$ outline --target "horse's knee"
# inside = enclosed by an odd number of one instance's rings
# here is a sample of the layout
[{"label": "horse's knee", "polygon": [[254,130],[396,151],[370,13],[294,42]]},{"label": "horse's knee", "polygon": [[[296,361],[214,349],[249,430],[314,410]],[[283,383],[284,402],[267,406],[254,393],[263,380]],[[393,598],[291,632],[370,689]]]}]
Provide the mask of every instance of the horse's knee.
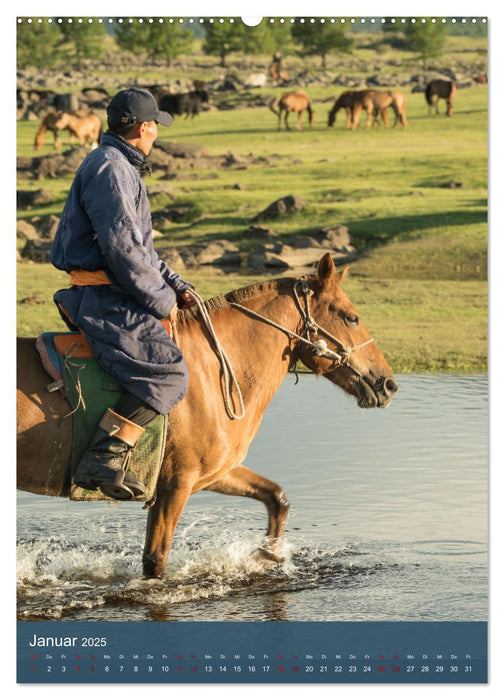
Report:
[{"label": "horse's knee", "polygon": [[281,487],[277,485],[271,492],[270,497],[270,504],[275,513],[276,517],[286,517],[290,508],[290,504],[285,493]]}]

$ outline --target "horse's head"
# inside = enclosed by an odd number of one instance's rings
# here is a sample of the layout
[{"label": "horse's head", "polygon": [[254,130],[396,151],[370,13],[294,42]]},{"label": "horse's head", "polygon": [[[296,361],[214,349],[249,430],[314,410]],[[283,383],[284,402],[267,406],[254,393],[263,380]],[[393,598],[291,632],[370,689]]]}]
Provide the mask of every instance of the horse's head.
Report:
[{"label": "horse's head", "polygon": [[328,126],[331,127],[334,125],[336,118],[336,114],[338,110],[335,105],[328,114]]},{"label": "horse's head", "polygon": [[362,322],[357,311],[341,287],[346,270],[337,274],[331,256],[328,252],[319,262],[317,275],[308,279],[298,292],[298,299],[301,307],[308,310],[309,315],[308,324],[310,340],[314,342],[315,348],[301,342],[299,344],[299,357],[307,367],[317,374],[327,378],[350,394],[355,396],[360,407],[365,408],[384,407],[388,405],[398,389],[390,368]]}]

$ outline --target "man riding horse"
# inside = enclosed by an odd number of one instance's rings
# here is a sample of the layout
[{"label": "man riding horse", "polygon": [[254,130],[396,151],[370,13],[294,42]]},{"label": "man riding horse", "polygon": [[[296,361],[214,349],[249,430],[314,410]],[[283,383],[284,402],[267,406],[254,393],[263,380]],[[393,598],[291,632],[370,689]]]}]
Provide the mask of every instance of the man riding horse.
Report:
[{"label": "man riding horse", "polygon": [[154,96],[145,89],[131,88],[119,92],[112,99],[107,110],[108,130],[102,138],[100,146],[88,155],[79,167],[69,193],[51,250],[51,261],[56,267],[69,273],[71,286],[55,293],[54,299],[63,318],[71,330],[83,332],[98,362],[122,387],[124,394],[116,406],[105,413],[87,451],[80,461],[73,479],[76,485],[91,490],[100,490],[112,498],[126,500],[143,494],[146,488],[128,469],[129,457],[145,428],[159,414],[166,415],[185,396],[188,386],[188,371],[181,351],[168,334],[162,323],[163,319],[194,303],[188,289],[192,286],[157,257],[153,244],[151,214],[145,185],[140,178],[151,170],[147,158],[158,133],[157,125],[170,126],[173,120],[169,113],[160,111]]}]

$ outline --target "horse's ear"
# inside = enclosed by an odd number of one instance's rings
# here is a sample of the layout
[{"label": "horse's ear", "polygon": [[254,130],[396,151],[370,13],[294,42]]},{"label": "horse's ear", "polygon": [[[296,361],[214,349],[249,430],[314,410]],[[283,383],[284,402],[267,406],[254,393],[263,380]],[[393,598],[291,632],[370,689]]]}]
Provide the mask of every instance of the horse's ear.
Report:
[{"label": "horse's ear", "polygon": [[337,279],[339,286],[342,283],[346,275],[350,268],[351,267],[347,266],[337,274]]},{"label": "horse's ear", "polygon": [[335,281],[335,268],[333,260],[331,254],[328,252],[323,256],[319,262],[318,267],[318,276],[322,284],[322,287],[327,287],[330,283]]}]

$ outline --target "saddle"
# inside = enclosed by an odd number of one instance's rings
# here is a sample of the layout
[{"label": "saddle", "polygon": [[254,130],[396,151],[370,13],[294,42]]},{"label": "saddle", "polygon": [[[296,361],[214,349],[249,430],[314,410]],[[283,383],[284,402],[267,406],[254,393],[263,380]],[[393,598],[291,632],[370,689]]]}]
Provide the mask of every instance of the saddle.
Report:
[{"label": "saddle", "polygon": [[[69,467],[70,499],[81,501],[111,500],[101,492],[85,490],[72,484],[71,479],[82,456],[88,447],[100,420],[107,409],[115,407],[123,394],[122,388],[98,363],[84,335],[79,332],[69,332],[65,333],[45,332],[37,337],[36,344],[42,364],[52,381],[47,386],[48,392],[59,391],[68,402],[70,409],[64,418],[72,421],[72,438],[71,457]],[[168,426],[167,417],[159,414],[147,427],[131,456],[130,466],[136,477],[146,485],[146,493],[134,500],[149,501],[154,498],[156,485],[163,456]],[[165,328],[171,335],[171,327],[169,321],[164,321]]]}]

